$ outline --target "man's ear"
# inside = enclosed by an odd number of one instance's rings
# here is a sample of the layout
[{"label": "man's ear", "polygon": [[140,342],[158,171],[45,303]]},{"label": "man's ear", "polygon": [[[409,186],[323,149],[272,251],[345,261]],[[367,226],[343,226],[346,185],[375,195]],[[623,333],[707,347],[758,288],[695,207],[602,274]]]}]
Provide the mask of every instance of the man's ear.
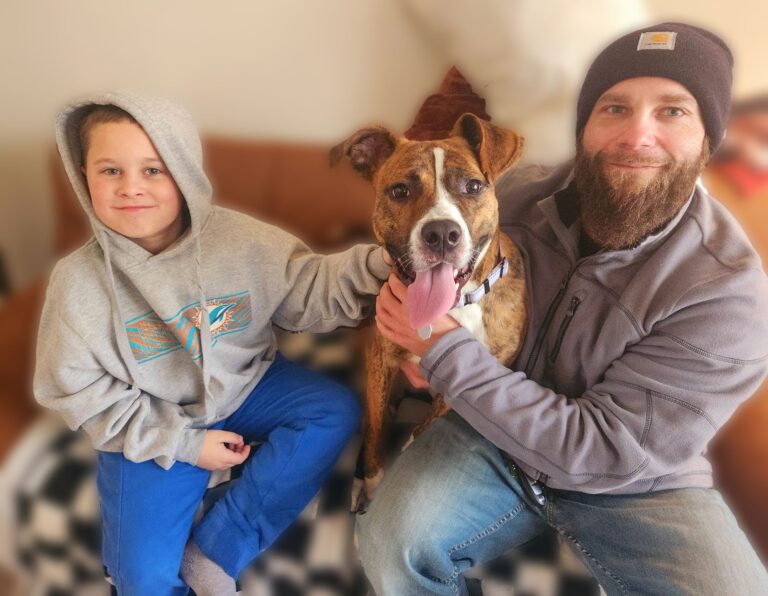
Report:
[{"label": "man's ear", "polygon": [[509,130],[494,125],[470,113],[464,113],[455,123],[451,135],[463,137],[467,142],[475,155],[486,179],[491,182],[520,159],[524,143],[523,137]]},{"label": "man's ear", "polygon": [[390,131],[383,127],[378,126],[361,129],[344,141],[330,150],[330,162],[332,166],[336,165],[345,155],[349,160],[353,168],[365,178],[371,180],[380,166],[394,151],[399,141]]}]

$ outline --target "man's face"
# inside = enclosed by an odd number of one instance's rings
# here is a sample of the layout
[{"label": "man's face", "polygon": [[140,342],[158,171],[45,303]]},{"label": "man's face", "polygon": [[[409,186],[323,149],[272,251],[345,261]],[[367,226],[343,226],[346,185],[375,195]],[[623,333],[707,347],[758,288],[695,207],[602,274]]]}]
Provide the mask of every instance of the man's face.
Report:
[{"label": "man's face", "polygon": [[623,81],[608,89],[597,101],[585,126],[578,148],[576,166],[576,181],[579,194],[584,229],[600,247],[612,249],[630,248],[670,220],[686,201],[709,155],[704,126],[696,100],[684,86],[673,80],[655,77],[638,77]]},{"label": "man's face", "polygon": [[97,124],[89,133],[88,149],[83,170],[86,178],[94,210],[100,221],[113,230],[131,239],[151,253],[156,254],[168,247],[180,237],[183,231],[183,198],[171,175],[149,138],[141,127],[128,121]]}]

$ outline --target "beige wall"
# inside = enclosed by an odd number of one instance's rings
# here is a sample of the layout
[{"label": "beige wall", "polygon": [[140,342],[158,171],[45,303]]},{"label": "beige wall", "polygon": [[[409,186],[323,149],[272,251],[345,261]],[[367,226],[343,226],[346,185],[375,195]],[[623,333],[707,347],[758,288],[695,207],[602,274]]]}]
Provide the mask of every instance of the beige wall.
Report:
[{"label": "beige wall", "polygon": [[657,21],[666,20],[678,20],[708,28],[722,36],[730,46],[735,58],[734,85],[734,97],[739,98],[746,97],[758,93],[768,93],[768,3],[764,0],[646,0],[649,11]]},{"label": "beige wall", "polygon": [[[213,3],[206,0],[75,1],[32,0],[0,3],[0,183],[0,250],[4,253],[17,288],[43,274],[51,264],[53,224],[47,174],[48,153],[53,143],[52,124],[56,110],[73,97],[92,91],[119,88],[138,90],[177,98],[190,109],[202,130],[244,136],[332,142],[364,123],[379,122],[404,130],[422,99],[436,87],[448,65],[401,8],[406,0],[232,0]],[[647,0],[655,20],[669,17],[698,22],[719,31],[732,45],[738,60],[735,89],[739,97],[768,88],[768,35],[763,31],[768,18],[768,1],[732,0],[728,3],[697,0]]]}]

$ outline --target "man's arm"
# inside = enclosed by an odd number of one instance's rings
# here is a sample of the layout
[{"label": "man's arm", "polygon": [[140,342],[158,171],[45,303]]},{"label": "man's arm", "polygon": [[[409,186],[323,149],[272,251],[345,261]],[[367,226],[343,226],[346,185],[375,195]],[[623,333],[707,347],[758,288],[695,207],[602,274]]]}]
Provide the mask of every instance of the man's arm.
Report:
[{"label": "man's arm", "polygon": [[767,288],[763,272],[744,273],[735,293],[731,282],[729,293],[722,296],[720,280],[691,289],[674,313],[656,324],[650,334],[612,363],[599,382],[577,397],[559,394],[499,364],[486,348],[463,329],[452,330],[425,347],[420,365],[423,376],[451,407],[488,439],[516,459],[541,472],[557,486],[588,492],[617,490],[640,479],[658,477],[678,469],[682,463],[704,452],[709,440],[743,400],[749,397],[764,378],[768,359]]}]

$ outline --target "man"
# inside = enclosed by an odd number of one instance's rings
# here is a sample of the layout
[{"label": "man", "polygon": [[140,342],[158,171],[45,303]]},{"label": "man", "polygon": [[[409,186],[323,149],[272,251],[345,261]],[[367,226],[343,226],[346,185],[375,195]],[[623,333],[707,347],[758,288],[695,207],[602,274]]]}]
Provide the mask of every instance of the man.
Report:
[{"label": "man", "polygon": [[497,184],[502,226],[524,251],[529,277],[531,320],[524,345],[511,371],[498,364],[482,344],[446,316],[423,341],[407,325],[404,286],[392,276],[377,302],[377,325],[384,335],[421,357],[420,374],[454,411],[437,421],[404,452],[387,473],[358,529],[364,567],[378,595],[459,594],[466,590],[461,573],[553,527],[575,551],[609,594],[768,594],[768,575],[718,493],[711,488],[711,469],[703,454],[714,433],[763,380],[768,359],[768,283],[755,253],[737,224],[697,181],[702,168],[721,141],[730,105],[732,55],[721,39],[699,28],[666,22],[622,37],[604,50],[590,67],[577,104],[577,160],[553,170],[532,167],[513,170]]}]

